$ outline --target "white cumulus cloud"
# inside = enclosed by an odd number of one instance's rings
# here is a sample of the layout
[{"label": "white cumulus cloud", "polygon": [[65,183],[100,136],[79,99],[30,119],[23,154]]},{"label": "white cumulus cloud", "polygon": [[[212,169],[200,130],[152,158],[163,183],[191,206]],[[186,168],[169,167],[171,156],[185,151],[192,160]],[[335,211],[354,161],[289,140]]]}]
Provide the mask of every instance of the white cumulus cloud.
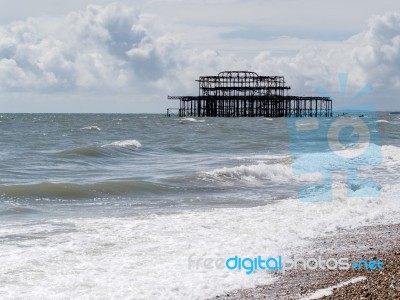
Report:
[{"label": "white cumulus cloud", "polygon": [[[341,72],[349,72],[349,81],[348,92],[354,93],[370,81],[376,91],[385,91],[388,100],[380,99],[389,105],[390,97],[399,93],[400,85],[400,15],[392,12],[372,17],[366,30],[344,41],[317,41],[295,38],[280,38],[270,41],[245,41],[250,46],[266,45],[252,56],[243,56],[239,51],[223,52],[214,45],[222,45],[225,41],[218,38],[218,32],[210,35],[210,40],[203,40],[204,48],[194,48],[176,30],[171,30],[176,24],[172,21],[168,24],[156,15],[150,15],[142,13],[129,6],[114,3],[104,6],[90,5],[85,9],[69,13],[63,18],[31,18],[0,27],[0,90],[4,92],[27,92],[38,93],[82,91],[128,91],[138,95],[158,94],[164,102],[166,94],[196,94],[196,84],[194,80],[200,75],[213,75],[225,70],[251,70],[264,75],[284,75],[294,94],[315,94],[315,88],[321,86],[329,90],[338,90],[337,74]],[[284,43],[288,45],[303,45],[293,53],[277,55],[267,49],[274,44]],[[227,45],[232,45],[235,41],[230,38]],[[238,39],[236,43],[245,43]],[[175,29],[181,28],[179,23]]]},{"label": "white cumulus cloud", "polygon": [[157,41],[150,36],[144,26],[140,24],[140,15],[131,8],[117,4],[111,4],[104,7],[90,5],[86,10],[69,13],[63,21],[55,20],[50,20],[51,31],[43,27],[40,19],[29,19],[21,22],[17,22],[0,28],[0,85],[3,90],[24,90],[43,91],[85,89],[128,86],[137,80],[142,81],[146,79],[155,80],[163,76],[163,61],[157,48]]}]

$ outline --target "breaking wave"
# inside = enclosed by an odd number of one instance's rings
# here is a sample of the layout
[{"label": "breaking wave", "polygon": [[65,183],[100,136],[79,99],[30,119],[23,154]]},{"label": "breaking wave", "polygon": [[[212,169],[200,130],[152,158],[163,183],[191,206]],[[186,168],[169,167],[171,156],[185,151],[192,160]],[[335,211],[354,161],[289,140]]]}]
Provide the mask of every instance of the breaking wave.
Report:
[{"label": "breaking wave", "polygon": [[[367,162],[358,158],[337,160],[335,155],[329,152],[311,153],[306,153],[297,158],[295,169],[295,174],[290,155],[259,155],[244,157],[236,157],[235,160],[245,160],[258,162],[256,164],[244,165],[229,167],[218,168],[207,172],[200,172],[205,180],[245,182],[270,181],[279,183],[291,181],[317,181],[321,179],[321,171],[329,172],[338,168],[345,170],[358,164],[360,168],[371,167],[378,167],[383,164],[387,166],[396,167],[396,171],[399,165],[400,159],[400,154],[399,147],[388,145],[379,146],[371,143],[373,153]],[[359,145],[355,145],[349,148],[338,151],[341,155],[350,154],[358,150]],[[324,167],[314,169],[315,174],[308,167],[310,160]]]},{"label": "breaking wave", "polygon": [[[290,165],[280,164],[270,164],[260,163],[256,165],[244,165],[232,167],[226,167],[217,169],[207,172],[203,172],[203,173],[207,179],[224,180],[224,181],[229,180],[243,181],[248,182],[261,181],[286,182],[292,180],[300,180],[300,178],[293,174],[292,169]],[[301,177],[301,180],[312,181],[317,180],[321,177],[319,175],[309,174]]]},{"label": "breaking wave", "polygon": [[135,140],[123,140],[119,141],[113,142],[112,143],[101,146],[103,147],[112,146],[125,148],[128,149],[134,150],[138,148],[142,147],[142,145],[139,141]]}]

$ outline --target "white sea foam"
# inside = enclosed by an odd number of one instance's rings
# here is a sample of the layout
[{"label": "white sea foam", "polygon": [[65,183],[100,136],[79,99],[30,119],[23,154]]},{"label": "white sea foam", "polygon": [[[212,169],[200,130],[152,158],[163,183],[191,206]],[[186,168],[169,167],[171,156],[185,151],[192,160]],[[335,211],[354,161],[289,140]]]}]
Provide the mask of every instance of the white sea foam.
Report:
[{"label": "white sea foam", "polygon": [[103,147],[112,146],[120,147],[130,149],[136,149],[142,147],[142,145],[139,141],[135,140],[122,140],[120,141],[116,141],[109,144],[104,145]]},{"label": "white sea foam", "polygon": [[179,123],[197,122],[205,122],[205,120],[203,119],[197,119],[188,117],[186,118],[182,118],[178,119],[179,121]]},{"label": "white sea foam", "polygon": [[376,123],[391,123],[387,120],[377,120]]},{"label": "white sea foam", "polygon": [[400,164],[399,166],[400,158],[400,148],[392,145],[383,145],[381,149],[382,149],[382,156],[384,165],[386,168],[393,167],[397,167],[397,169],[400,169]]},{"label": "white sea foam", "polygon": [[[28,227],[5,225],[0,228],[1,245],[0,269],[3,283],[0,287],[0,292],[4,298],[17,298],[24,295],[30,298],[121,298],[144,299],[205,299],[236,288],[251,287],[272,281],[272,275],[266,271],[247,275],[243,272],[220,269],[195,268],[196,258],[226,259],[235,255],[252,257],[260,255],[271,256],[296,254],[309,243],[308,239],[333,233],[340,228],[352,228],[363,225],[397,222],[399,217],[398,194],[400,189],[398,185],[384,185],[381,201],[366,199],[344,199],[327,203],[306,203],[295,200],[282,201],[261,207],[184,212],[179,214],[124,218],[73,218],[65,220],[50,220],[45,223],[33,223]],[[21,238],[17,243],[3,238],[11,234]],[[187,266],[190,255],[194,260],[191,269]]]},{"label": "white sea foam", "polygon": [[95,125],[91,125],[89,126],[87,126],[79,129],[83,130],[92,130],[101,131],[101,128]]}]

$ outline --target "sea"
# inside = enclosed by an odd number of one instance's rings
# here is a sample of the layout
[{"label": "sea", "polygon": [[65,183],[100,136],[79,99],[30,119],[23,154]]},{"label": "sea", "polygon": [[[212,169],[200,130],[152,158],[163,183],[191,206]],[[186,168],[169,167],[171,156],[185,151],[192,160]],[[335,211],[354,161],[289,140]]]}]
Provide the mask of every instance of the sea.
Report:
[{"label": "sea", "polygon": [[[270,257],[300,255],[313,246],[313,240],[345,230],[370,225],[399,223],[400,217],[400,115],[386,113],[353,113],[326,118],[181,118],[159,114],[1,114],[0,120],[0,299],[206,299],[237,289],[272,283],[276,278],[275,272],[261,271],[248,275],[242,270],[230,270],[216,263],[232,257]],[[327,137],[335,133],[328,130],[336,120],[346,120],[345,125],[360,124],[378,139],[364,141],[377,157],[371,161],[361,158],[362,146],[354,133],[348,133],[349,140],[341,139],[335,158]],[[298,139],[309,124],[310,130],[322,129]],[[322,189],[322,193],[311,201],[306,196]],[[364,180],[349,183],[355,173]]]}]

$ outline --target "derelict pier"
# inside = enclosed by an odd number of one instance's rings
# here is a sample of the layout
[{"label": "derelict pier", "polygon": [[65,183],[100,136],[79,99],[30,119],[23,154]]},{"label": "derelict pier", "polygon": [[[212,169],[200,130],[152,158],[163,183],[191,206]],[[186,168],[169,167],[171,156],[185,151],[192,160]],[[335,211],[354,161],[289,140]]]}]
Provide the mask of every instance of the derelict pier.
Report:
[{"label": "derelict pier", "polygon": [[199,83],[199,96],[168,96],[168,99],[181,101],[178,109],[169,108],[166,116],[170,116],[171,111],[176,110],[179,117],[332,117],[332,100],[328,97],[320,97],[294,96],[288,95],[289,85],[287,87],[283,76],[260,76],[254,72],[242,71],[227,71],[219,73],[217,76],[200,76],[198,81]]}]

